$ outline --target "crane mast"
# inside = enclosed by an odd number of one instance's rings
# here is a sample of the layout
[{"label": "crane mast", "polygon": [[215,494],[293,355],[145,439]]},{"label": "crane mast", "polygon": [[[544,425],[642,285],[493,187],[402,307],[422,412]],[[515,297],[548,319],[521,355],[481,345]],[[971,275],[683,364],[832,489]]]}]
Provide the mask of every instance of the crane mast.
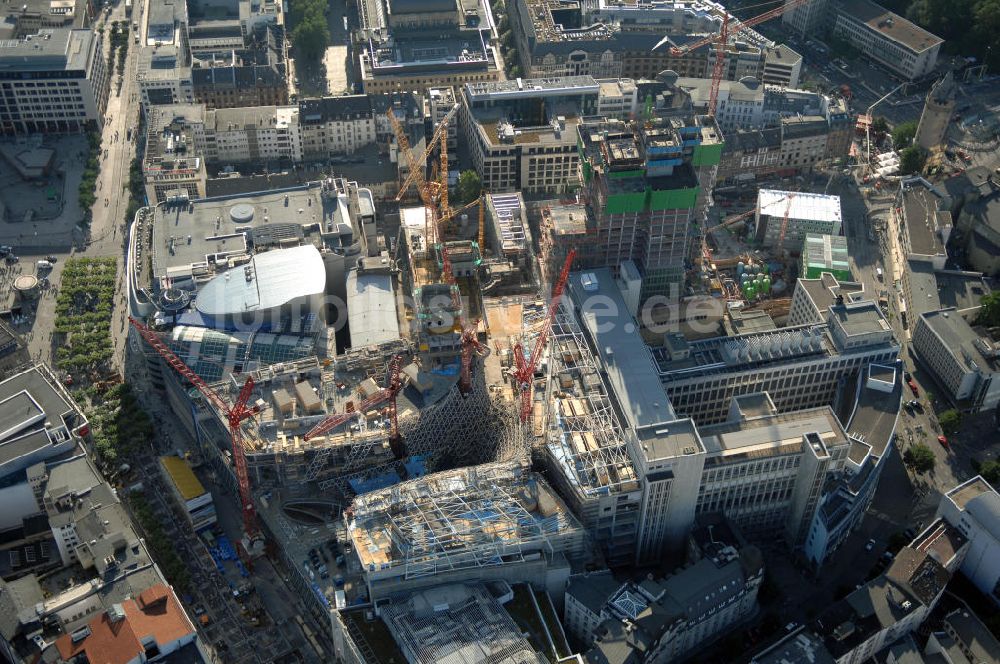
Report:
[{"label": "crane mast", "polygon": [[242,423],[256,414],[260,408],[247,406],[254,390],[254,379],[248,376],[235,401],[231,406],[200,377],[183,362],[162,340],[152,329],[130,316],[128,320],[144,340],[176,371],[189,382],[217,409],[225,415],[231,436],[233,464],[239,488],[245,534],[251,543],[261,538],[251,492],[242,434]]}]

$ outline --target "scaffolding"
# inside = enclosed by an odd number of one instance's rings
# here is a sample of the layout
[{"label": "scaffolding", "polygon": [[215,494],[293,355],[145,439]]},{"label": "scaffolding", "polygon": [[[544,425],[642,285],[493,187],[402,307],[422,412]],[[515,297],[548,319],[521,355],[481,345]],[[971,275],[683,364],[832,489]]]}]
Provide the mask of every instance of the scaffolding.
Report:
[{"label": "scaffolding", "polygon": [[575,518],[541,478],[531,473],[527,461],[481,465],[433,474],[355,497],[348,526],[362,565],[372,583],[383,577],[401,576],[407,580],[466,569],[499,566],[525,562],[530,554],[564,552],[568,554],[581,554],[584,544],[584,532]]},{"label": "scaffolding", "polygon": [[565,306],[561,306],[554,319],[551,335],[551,378],[547,400],[549,407],[547,450],[572,488],[586,497],[617,491],[632,491],[639,488],[636,471],[627,450],[626,439],[600,376],[600,369],[573,315]]}]

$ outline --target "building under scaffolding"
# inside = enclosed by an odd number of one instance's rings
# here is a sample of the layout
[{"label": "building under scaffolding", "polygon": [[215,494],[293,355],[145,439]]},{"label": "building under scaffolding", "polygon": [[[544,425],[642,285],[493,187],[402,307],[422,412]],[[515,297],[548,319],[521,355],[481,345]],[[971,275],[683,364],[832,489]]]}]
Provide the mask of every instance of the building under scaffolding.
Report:
[{"label": "building under scaffolding", "polygon": [[489,464],[440,472],[356,497],[345,519],[372,601],[396,593],[444,583],[501,579],[529,582],[555,591],[563,587],[570,569],[569,560],[582,560],[587,556],[585,530],[555,492],[523,461]]}]

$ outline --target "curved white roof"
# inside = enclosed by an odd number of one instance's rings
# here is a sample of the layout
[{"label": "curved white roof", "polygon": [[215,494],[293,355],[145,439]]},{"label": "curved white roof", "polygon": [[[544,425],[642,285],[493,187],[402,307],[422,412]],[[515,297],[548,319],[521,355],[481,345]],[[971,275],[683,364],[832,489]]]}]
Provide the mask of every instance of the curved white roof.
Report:
[{"label": "curved white roof", "polygon": [[210,316],[230,315],[276,308],[296,299],[324,293],[326,283],[326,274],[323,260],[317,248],[312,245],[303,245],[298,247],[268,251],[254,256],[249,263],[219,274],[208,282],[199,292],[194,305],[200,313]]}]

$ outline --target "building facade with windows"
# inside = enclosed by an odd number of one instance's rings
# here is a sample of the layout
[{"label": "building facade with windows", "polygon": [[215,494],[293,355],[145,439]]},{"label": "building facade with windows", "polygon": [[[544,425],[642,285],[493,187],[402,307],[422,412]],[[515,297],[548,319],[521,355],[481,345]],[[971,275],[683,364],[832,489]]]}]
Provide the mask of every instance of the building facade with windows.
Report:
[{"label": "building facade with windows", "polygon": [[961,410],[975,412],[994,410],[1000,403],[1000,348],[984,331],[972,327],[954,307],[923,313],[917,318],[913,333],[913,350],[923,365],[928,368],[949,401]]},{"label": "building facade with windows", "polygon": [[83,29],[56,28],[46,29],[18,40],[5,40],[0,47],[0,133],[8,135],[43,133],[74,133],[96,130],[103,126],[110,86],[110,77],[103,51],[102,33]]},{"label": "building facade with windows", "polygon": [[833,34],[848,41],[866,57],[888,68],[905,80],[916,80],[932,72],[935,67],[943,40],[913,23],[869,0],[834,0],[831,8],[834,13]]}]

